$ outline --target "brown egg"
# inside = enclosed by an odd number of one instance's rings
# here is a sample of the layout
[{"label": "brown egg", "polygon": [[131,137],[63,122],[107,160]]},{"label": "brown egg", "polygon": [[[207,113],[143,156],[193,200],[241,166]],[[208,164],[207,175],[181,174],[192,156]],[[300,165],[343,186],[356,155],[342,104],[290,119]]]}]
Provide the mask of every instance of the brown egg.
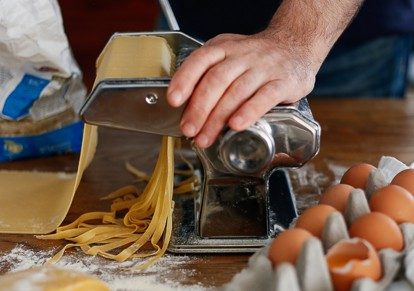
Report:
[{"label": "brown egg", "polygon": [[333,207],[339,211],[343,213],[345,212],[349,195],[351,191],[355,189],[355,188],[349,185],[345,184],[338,184],[329,187],[326,190],[322,195],[319,204],[329,205]]},{"label": "brown egg", "polygon": [[375,281],[379,280],[382,275],[380,259],[374,247],[366,240],[358,238],[352,238],[354,239],[341,240],[329,249],[326,255],[326,258],[330,274],[334,285],[335,291],[346,291],[351,290],[354,281],[360,278],[370,278]]},{"label": "brown egg", "polygon": [[389,185],[382,188],[375,192],[371,197],[369,203],[370,209],[373,211],[380,212],[387,215],[393,219],[397,224],[408,222],[414,223],[414,198],[412,194],[403,188],[397,185]]},{"label": "brown egg", "polygon": [[372,165],[364,163],[360,163],[352,166],[345,172],[341,180],[341,184],[347,184],[352,186],[355,188],[365,189],[369,175],[371,171],[376,169],[377,168]]},{"label": "brown egg", "polygon": [[326,220],[330,214],[337,211],[336,209],[331,206],[327,205],[316,205],[304,211],[298,218],[296,222],[295,228],[300,228],[304,229],[308,231],[313,235],[317,237],[321,237],[322,233]]},{"label": "brown egg", "polygon": [[378,251],[385,248],[391,248],[397,251],[402,250],[404,245],[402,233],[396,222],[386,215],[378,212],[372,212],[361,216],[354,221],[349,229],[349,233],[351,237],[359,237],[365,239],[371,243]]},{"label": "brown egg", "polygon": [[289,229],[279,234],[272,242],[270,247],[268,256],[274,267],[281,263],[286,262],[290,263],[295,264],[298,257],[304,244],[308,239],[312,237],[312,234],[305,230],[301,229]]},{"label": "brown egg", "polygon": [[404,188],[409,191],[413,196],[414,194],[414,169],[406,169],[397,174],[392,181],[391,184],[398,185]]}]

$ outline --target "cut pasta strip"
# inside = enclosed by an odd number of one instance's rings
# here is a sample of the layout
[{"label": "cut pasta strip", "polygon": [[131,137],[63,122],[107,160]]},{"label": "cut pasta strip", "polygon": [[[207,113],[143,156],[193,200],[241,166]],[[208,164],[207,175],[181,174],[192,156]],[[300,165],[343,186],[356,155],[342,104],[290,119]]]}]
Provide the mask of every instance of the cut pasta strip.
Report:
[{"label": "cut pasta strip", "polygon": [[131,173],[137,177],[138,181],[147,181],[151,178],[144,172],[139,170],[133,166],[128,162],[126,162],[125,165],[126,169]]}]

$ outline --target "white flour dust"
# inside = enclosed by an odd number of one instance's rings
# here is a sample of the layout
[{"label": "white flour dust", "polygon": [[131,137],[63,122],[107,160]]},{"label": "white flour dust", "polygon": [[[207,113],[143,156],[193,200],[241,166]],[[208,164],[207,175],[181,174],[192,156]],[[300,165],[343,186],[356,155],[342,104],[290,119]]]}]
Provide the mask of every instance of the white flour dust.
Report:
[{"label": "white flour dust", "polygon": [[325,174],[316,170],[313,164],[309,163],[300,168],[296,169],[290,171],[290,175],[296,196],[297,207],[300,212],[309,207],[317,203],[319,199],[322,192],[326,185],[331,180]]},{"label": "white flour dust", "polygon": [[[85,255],[77,251],[66,255],[55,265],[59,267],[89,274],[96,276],[107,283],[111,290],[118,291],[126,291],[130,290],[139,291],[155,290],[160,291],[203,291],[209,289],[201,285],[182,285],[170,279],[168,275],[174,270],[180,270],[173,273],[175,277],[177,273],[184,278],[192,275],[195,271],[184,268],[184,265],[191,262],[191,258],[187,256],[175,256],[167,254],[157,261],[154,265],[143,271],[119,271],[122,269],[130,267],[137,263],[127,262],[121,263],[107,260],[99,257],[94,257]],[[29,269],[29,268],[42,265],[48,258],[52,257],[56,250],[44,251],[34,251],[22,245],[18,245],[8,253],[0,253],[0,269],[4,272],[12,272]],[[174,277],[178,282],[180,278]]]},{"label": "white flour dust", "polygon": [[339,183],[342,176],[348,167],[338,164],[330,162],[327,162],[325,171],[323,171],[316,169],[315,165],[311,163],[305,164],[303,167],[289,171],[296,196],[297,207],[300,212],[311,206],[317,204],[324,190],[331,185]]}]

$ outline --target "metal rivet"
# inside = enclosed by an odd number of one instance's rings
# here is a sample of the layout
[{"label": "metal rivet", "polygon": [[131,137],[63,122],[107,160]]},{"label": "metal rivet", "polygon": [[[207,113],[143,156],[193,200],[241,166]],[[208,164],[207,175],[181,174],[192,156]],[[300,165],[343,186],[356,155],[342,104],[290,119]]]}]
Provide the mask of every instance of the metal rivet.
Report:
[{"label": "metal rivet", "polygon": [[151,104],[156,104],[158,100],[158,96],[154,93],[149,93],[147,94],[145,99],[148,104],[153,105]]}]

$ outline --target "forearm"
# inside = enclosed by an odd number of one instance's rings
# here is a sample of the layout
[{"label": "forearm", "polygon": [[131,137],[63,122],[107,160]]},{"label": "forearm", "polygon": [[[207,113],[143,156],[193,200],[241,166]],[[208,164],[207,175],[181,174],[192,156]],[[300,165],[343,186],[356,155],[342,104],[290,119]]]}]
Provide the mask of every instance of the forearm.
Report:
[{"label": "forearm", "polygon": [[303,55],[303,61],[310,62],[309,65],[314,69],[318,70],[321,64],[336,41],[355,15],[364,0],[284,0],[272,19],[267,29],[263,33],[275,39],[277,43],[293,53]]}]

